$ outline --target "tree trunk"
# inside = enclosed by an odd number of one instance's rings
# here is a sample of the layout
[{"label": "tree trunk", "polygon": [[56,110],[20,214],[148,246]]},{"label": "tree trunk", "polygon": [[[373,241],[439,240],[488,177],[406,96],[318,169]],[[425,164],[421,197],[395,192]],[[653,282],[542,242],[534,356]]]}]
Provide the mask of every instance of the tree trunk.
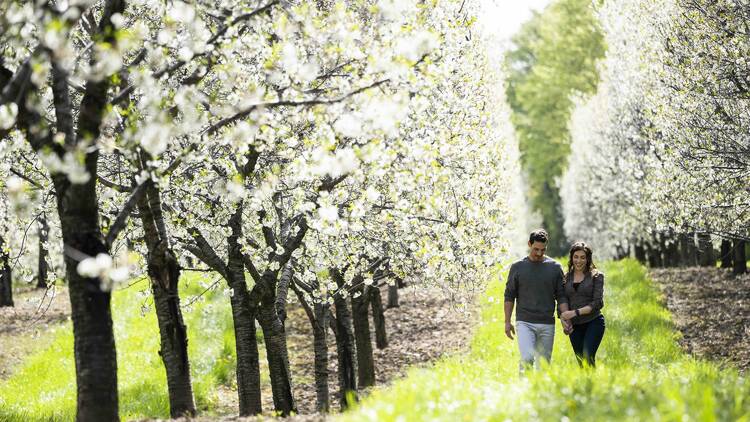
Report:
[{"label": "tree trunk", "polygon": [[352,309],[353,321],[357,355],[359,388],[366,387],[375,386],[375,373],[373,352],[369,322],[369,314],[368,310],[370,290],[369,286],[362,287],[360,283],[354,281],[354,285],[360,285],[357,291],[359,293],[358,297],[352,296]]},{"label": "tree trunk", "polygon": [[615,246],[616,252],[615,260],[621,260],[625,258],[629,255],[629,248],[623,247],[621,243]]},{"label": "tree trunk", "polygon": [[385,316],[384,314],[381,293],[379,287],[373,286],[371,288],[370,299],[373,316],[373,324],[375,329],[376,345],[377,349],[383,349],[388,346],[386,330]]},{"label": "tree trunk", "polygon": [[180,272],[177,260],[172,251],[168,250],[151,259],[149,263],[149,274],[151,278],[156,313],[159,326],[161,347],[160,354],[166,370],[170,407],[170,414],[173,419],[183,416],[194,416],[196,412],[192,387],[188,354],[188,341],[186,327],[183,321],[177,287]]},{"label": "tree trunk", "polygon": [[639,242],[637,244],[636,242],[634,249],[635,257],[640,263],[645,264],[647,261],[646,255],[646,251],[643,245],[643,243]]},{"label": "tree trunk", "polygon": [[713,247],[713,244],[711,240],[711,236],[707,233],[698,233],[698,242],[699,248],[698,252],[699,258],[699,265],[703,267],[715,267],[715,259]]},{"label": "tree trunk", "polygon": [[688,243],[689,243],[688,235],[684,233],[679,233],[677,241],[679,266],[682,267],[690,266],[689,261]]},{"label": "tree trunk", "polygon": [[[53,176],[65,250],[66,279],[68,283],[74,336],[74,348],[77,389],[77,421],[118,421],[117,360],[110,305],[111,299],[110,289],[98,278],[88,278],[78,274],[77,265],[82,259],[108,253],[104,243],[98,219],[99,214],[94,182],[95,176],[86,184],[70,184],[64,175]],[[87,167],[89,174],[97,175],[95,165]]]},{"label": "tree trunk", "polygon": [[[77,265],[86,258],[109,253],[99,223],[99,209],[96,189],[99,150],[95,147],[84,149],[83,166],[90,179],[84,183],[72,184],[64,173],[52,173],[57,209],[61,226],[73,329],[77,392],[76,419],[80,422],[105,422],[118,420],[117,359],[111,312],[111,285],[98,277],[91,278],[79,275]],[[61,159],[65,151],[79,146],[79,141],[87,137],[87,144],[95,145],[106,106],[110,80],[87,80],[77,113],[77,129],[73,127],[73,113],[68,90],[67,75],[60,71],[56,61],[52,60],[52,86],[57,132],[65,135],[64,147],[54,143],[49,125],[29,104],[28,93],[39,88],[31,82],[30,88],[17,93],[16,102],[19,107],[17,121],[31,147],[37,152],[47,148]],[[124,0],[105,1],[96,35],[101,41],[116,45],[115,33],[111,20],[112,15],[125,12]]]},{"label": "tree trunk", "polygon": [[658,238],[658,244],[659,245],[655,246],[656,252],[655,256],[657,261],[657,267],[669,267],[669,253],[668,248],[666,242],[666,237],[664,233],[659,233]]},{"label": "tree trunk", "polygon": [[39,218],[38,243],[38,264],[36,288],[45,289],[47,288],[48,269],[47,257],[48,255],[47,244],[49,227],[47,221],[45,213],[42,213]]},{"label": "tree trunk", "polygon": [[4,239],[0,236],[0,307],[10,307],[14,306],[12,290],[12,270],[10,266],[10,255],[4,248]]},{"label": "tree trunk", "polygon": [[696,235],[693,231],[687,235],[687,250],[688,266],[696,266],[698,263],[698,250],[696,244]]},{"label": "tree trunk", "polygon": [[314,367],[314,373],[316,392],[316,410],[321,413],[326,413],[330,410],[329,399],[328,376],[328,354],[326,334],[329,310],[328,303],[323,301],[318,303],[308,304],[300,287],[292,282],[291,287],[296,294],[300,303],[304,310],[313,329]]},{"label": "tree trunk", "polygon": [[258,309],[252,305],[245,277],[245,269],[242,248],[238,240],[242,238],[242,219],[243,203],[239,202],[228,224],[233,232],[227,239],[228,253],[228,259],[226,268],[228,285],[232,289],[231,302],[236,342],[237,366],[236,370],[238,390],[240,416],[247,416],[262,413],[259,355],[257,343],[255,320],[258,315]]},{"label": "tree trunk", "polygon": [[196,411],[191,381],[187,333],[180,307],[179,289],[180,268],[176,256],[170,246],[170,241],[164,224],[159,191],[152,181],[146,181],[146,193],[139,198],[138,207],[144,230],[144,238],[148,249],[147,262],[148,273],[150,278],[159,329],[161,349],[159,353],[162,359],[166,372],[171,417],[194,416]]},{"label": "tree trunk", "polygon": [[328,357],[327,338],[326,334],[328,321],[327,320],[329,310],[327,303],[316,303],[314,306],[314,311],[315,318],[313,330],[314,340],[315,380],[317,404],[316,408],[318,412],[326,413],[330,410],[328,380]]},{"label": "tree trunk", "polygon": [[686,267],[695,266],[696,253],[694,233],[680,233],[678,236],[678,247],[679,251],[678,255],[679,259],[679,266]]},{"label": "tree trunk", "polygon": [[721,244],[720,250],[721,258],[720,256],[721,262],[721,268],[732,268],[733,264],[733,257],[734,255],[731,241],[727,239],[722,239]]},{"label": "tree trunk", "polygon": [[399,307],[399,290],[398,286],[394,283],[394,284],[388,286],[388,301],[387,308],[395,308]]},{"label": "tree trunk", "polygon": [[648,264],[650,268],[656,268],[658,267],[658,263],[657,256],[658,254],[656,246],[655,248],[652,243],[648,243],[645,247],[646,249]]},{"label": "tree trunk", "polygon": [[672,233],[666,245],[665,267],[678,267],[680,262],[679,255],[678,239],[674,238]]},{"label": "tree trunk", "polygon": [[243,206],[241,200],[228,223],[232,232],[227,238],[227,251],[228,259],[226,263],[219,257],[199,230],[194,227],[188,229],[195,242],[194,244],[187,243],[188,249],[199,259],[211,268],[222,275],[231,291],[230,298],[237,360],[236,369],[237,390],[240,416],[251,416],[262,412],[260,373],[255,321],[257,314],[257,308],[251,300],[251,294],[248,290],[245,277],[244,258],[239,240],[242,236],[242,216]]},{"label": "tree trunk", "polygon": [[745,246],[745,241],[741,240],[735,240],[734,245],[734,257],[733,274],[738,275],[747,273],[747,262]]},{"label": "tree trunk", "polygon": [[228,281],[233,293],[230,300],[234,327],[237,360],[236,371],[240,416],[248,416],[262,413],[261,389],[258,346],[256,337],[255,312],[250,305],[249,294],[246,286],[244,272],[234,273],[230,272]]},{"label": "tree trunk", "polygon": [[[331,324],[336,340],[340,396],[339,396],[341,411],[346,410],[352,403],[357,401],[356,362],[355,341],[352,321],[352,317],[349,306],[345,297],[339,292],[334,295],[335,318],[331,318]],[[331,269],[330,272],[332,277],[338,286],[339,290],[343,290],[345,286],[343,278],[337,269]]]},{"label": "tree trunk", "polygon": [[292,280],[293,272],[293,264],[291,258],[281,271],[277,288],[276,301],[276,310],[280,320],[284,325],[287,316],[286,309],[286,305],[289,286]]},{"label": "tree trunk", "polygon": [[262,328],[265,342],[275,410],[286,416],[297,411],[292,392],[292,384],[288,358],[286,336],[284,326],[278,316],[274,297],[263,297],[258,312],[258,320]]}]

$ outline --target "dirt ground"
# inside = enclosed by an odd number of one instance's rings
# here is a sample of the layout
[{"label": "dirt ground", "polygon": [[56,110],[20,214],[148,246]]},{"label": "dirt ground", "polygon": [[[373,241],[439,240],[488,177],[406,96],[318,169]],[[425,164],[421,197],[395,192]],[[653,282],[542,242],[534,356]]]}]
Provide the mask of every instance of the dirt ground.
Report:
[{"label": "dirt ground", "polygon": [[682,334],[681,345],[688,352],[697,356],[727,364],[734,364],[745,376],[750,368],[750,289],[750,274],[735,276],[727,269],[693,267],[677,269],[653,269],[651,275],[666,297],[668,309],[672,312],[677,327]]},{"label": "dirt ground", "polygon": [[[457,351],[468,346],[472,331],[472,319],[470,315],[464,315],[451,308],[451,304],[439,291],[422,289],[407,288],[400,290],[400,307],[385,310],[385,314],[388,339],[388,347],[379,350],[375,347],[373,330],[373,345],[377,384],[381,385],[405,374],[406,369],[415,366],[424,366],[448,353]],[[302,414],[314,412],[315,394],[312,363],[309,357],[313,355],[312,329],[301,308],[297,307],[294,311],[300,314],[288,328],[290,335],[296,337],[289,342],[295,345],[291,353],[292,372],[305,382],[298,382],[294,391],[299,403],[299,410]],[[329,334],[329,385],[333,409],[338,407],[338,371],[335,346],[333,336]],[[387,296],[383,289],[383,299]]]},{"label": "dirt ground", "polygon": [[16,366],[22,361],[24,357],[36,350],[46,347],[53,337],[52,332],[54,328],[60,327],[70,318],[70,309],[67,288],[51,286],[48,290],[43,289],[23,288],[14,291],[14,307],[0,307],[0,380],[8,378]]}]

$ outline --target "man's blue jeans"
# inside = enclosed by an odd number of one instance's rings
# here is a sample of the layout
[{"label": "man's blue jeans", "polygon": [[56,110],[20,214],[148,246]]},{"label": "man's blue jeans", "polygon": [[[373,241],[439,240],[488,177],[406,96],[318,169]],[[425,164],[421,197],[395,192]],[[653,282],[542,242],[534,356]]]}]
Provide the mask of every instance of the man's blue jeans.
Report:
[{"label": "man's blue jeans", "polygon": [[555,326],[554,324],[529,323],[524,321],[517,321],[516,328],[521,358],[520,367],[520,371],[523,372],[525,367],[533,365],[538,368],[542,359],[550,362],[554,342]]}]

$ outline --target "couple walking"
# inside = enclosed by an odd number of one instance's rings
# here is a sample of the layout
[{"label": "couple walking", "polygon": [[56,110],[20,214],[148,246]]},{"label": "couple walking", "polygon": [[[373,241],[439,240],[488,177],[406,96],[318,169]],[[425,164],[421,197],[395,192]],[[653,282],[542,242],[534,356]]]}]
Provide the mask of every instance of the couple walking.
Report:
[{"label": "couple walking", "polygon": [[[582,242],[576,242],[570,247],[568,271],[564,273],[561,265],[545,255],[548,238],[546,231],[540,229],[531,233],[528,244],[530,249],[529,255],[511,265],[505,291],[505,334],[512,340],[515,333],[517,337],[521,356],[521,371],[532,365],[538,366],[541,359],[549,361],[551,357],[555,331],[555,301],[565,334],[569,336],[571,344],[579,365],[594,366],[596,353],[605,332],[605,321],[600,311],[603,306],[603,294],[604,274],[598,271],[593,263],[591,247]],[[511,315],[516,304],[516,328],[511,322]]]}]

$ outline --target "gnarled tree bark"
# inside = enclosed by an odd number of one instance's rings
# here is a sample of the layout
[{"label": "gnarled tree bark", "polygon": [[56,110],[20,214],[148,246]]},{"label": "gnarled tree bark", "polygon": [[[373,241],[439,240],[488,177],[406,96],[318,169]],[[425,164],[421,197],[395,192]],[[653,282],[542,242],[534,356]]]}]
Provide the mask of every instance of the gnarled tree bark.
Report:
[{"label": "gnarled tree bark", "polygon": [[346,286],[341,272],[335,268],[330,268],[329,272],[332,278],[340,290],[334,295],[335,317],[329,314],[331,328],[334,333],[336,340],[337,355],[339,371],[339,400],[341,409],[344,410],[348,408],[352,401],[357,401],[357,394],[356,355],[354,333],[351,312],[347,299],[342,293]]},{"label": "gnarled tree bark", "polygon": [[305,312],[312,327],[313,331],[314,369],[314,375],[316,391],[316,411],[323,413],[327,413],[330,409],[329,399],[328,372],[327,329],[329,308],[327,302],[322,301],[318,302],[308,303],[304,292],[308,292],[308,297],[317,286],[312,286],[308,289],[298,280],[293,280],[291,286]]},{"label": "gnarled tree bark", "polygon": [[375,386],[375,369],[368,310],[370,302],[371,287],[367,286],[362,283],[362,276],[355,277],[352,299],[352,312],[357,355],[359,388]]},{"label": "gnarled tree bark", "polygon": [[385,319],[380,288],[375,285],[371,286],[370,301],[373,317],[373,323],[375,330],[376,347],[379,349],[385,349],[388,345]]},{"label": "gnarled tree bark", "polygon": [[[144,237],[148,249],[147,268],[151,283],[160,336],[161,348],[160,353],[166,372],[171,417],[192,416],[196,414],[190,371],[187,332],[180,307],[179,288],[180,269],[169,238],[164,221],[159,189],[151,180],[146,180],[145,193],[138,199],[138,208],[144,231]],[[142,161],[146,162],[149,158],[146,153],[142,153]]]}]

